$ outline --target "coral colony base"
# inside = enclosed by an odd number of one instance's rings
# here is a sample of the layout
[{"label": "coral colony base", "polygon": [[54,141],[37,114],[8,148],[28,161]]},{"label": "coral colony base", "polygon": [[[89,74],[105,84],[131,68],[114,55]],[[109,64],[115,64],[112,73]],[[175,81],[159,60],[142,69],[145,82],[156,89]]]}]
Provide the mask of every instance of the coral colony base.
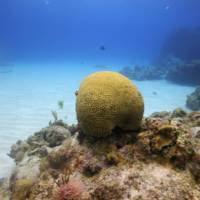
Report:
[{"label": "coral colony base", "polygon": [[[10,178],[2,180],[0,186],[0,200],[6,200],[10,199],[15,200],[151,200],[200,200],[200,112],[194,112],[188,113],[183,110],[178,108],[172,112],[164,112],[154,113],[149,117],[143,117],[139,128],[126,130],[121,127],[116,122],[113,131],[103,137],[95,137],[95,130],[92,123],[96,124],[95,120],[105,120],[100,117],[95,118],[94,113],[100,114],[95,109],[91,110],[95,119],[82,122],[85,118],[80,117],[82,110],[77,109],[78,120],[81,126],[69,126],[60,120],[56,120],[47,127],[31,136],[25,141],[19,141],[11,147],[10,156],[16,161],[16,166]],[[84,106],[79,101],[91,102],[87,95],[80,94],[87,88],[83,88],[84,81],[77,96],[77,106]],[[134,123],[133,118],[129,118],[129,109],[127,109],[123,116],[127,115],[127,122]],[[93,134],[87,133],[84,127],[86,122],[90,126]],[[134,104],[134,108],[138,113],[138,117],[141,118],[142,107],[137,110],[137,104]],[[102,105],[99,109],[105,109],[104,112],[110,112],[107,107],[103,106],[104,101],[101,101]],[[126,98],[125,101],[121,101],[122,104],[127,104],[130,99]],[[107,124],[102,123],[100,127],[103,131]],[[111,96],[111,98],[116,97],[113,102],[117,102],[118,96]],[[88,106],[94,105],[94,101],[87,105]],[[103,99],[103,89],[101,94]],[[137,93],[133,92],[133,96]]]}]

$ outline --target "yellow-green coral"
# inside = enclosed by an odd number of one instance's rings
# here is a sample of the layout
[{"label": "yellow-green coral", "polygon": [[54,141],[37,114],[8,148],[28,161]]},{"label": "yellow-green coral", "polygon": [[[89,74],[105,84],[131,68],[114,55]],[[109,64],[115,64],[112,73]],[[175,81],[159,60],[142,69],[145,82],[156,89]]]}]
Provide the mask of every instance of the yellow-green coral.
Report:
[{"label": "yellow-green coral", "polygon": [[15,200],[26,200],[24,199],[28,198],[28,196],[30,192],[30,190],[33,185],[34,184],[32,180],[28,179],[20,179],[16,181],[15,185],[15,189],[12,199]]},{"label": "yellow-green coral", "polygon": [[76,107],[77,116],[79,124],[84,133],[88,135],[99,137],[110,135],[115,127],[119,127],[125,130],[137,130],[140,126],[143,115],[144,109],[144,104],[143,99],[140,93],[135,85],[133,85],[132,81],[120,74],[115,72],[98,72],[89,76],[82,82],[77,96]]}]

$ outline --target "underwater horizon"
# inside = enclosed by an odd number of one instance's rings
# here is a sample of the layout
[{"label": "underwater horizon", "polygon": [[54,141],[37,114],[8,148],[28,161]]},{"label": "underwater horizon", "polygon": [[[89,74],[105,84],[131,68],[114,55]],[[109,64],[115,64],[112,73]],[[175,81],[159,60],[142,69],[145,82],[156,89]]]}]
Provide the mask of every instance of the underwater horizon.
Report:
[{"label": "underwater horizon", "polygon": [[[76,98],[75,94],[84,78],[97,71],[110,71],[119,72],[131,79],[140,91],[144,99],[145,110],[144,117],[150,116],[152,113],[165,111],[170,112],[177,108],[181,108],[189,112],[200,110],[200,95],[192,104],[187,103],[190,94],[193,99],[192,94],[200,83],[200,1],[196,0],[65,0],[0,0],[0,7],[0,178],[8,176],[14,167],[14,163],[8,155],[12,144],[19,140],[23,140],[44,127],[48,126],[49,122],[55,120],[53,112],[57,112],[58,118],[69,124],[76,124],[77,120],[75,108]],[[64,103],[63,108],[59,107],[59,102]]]}]

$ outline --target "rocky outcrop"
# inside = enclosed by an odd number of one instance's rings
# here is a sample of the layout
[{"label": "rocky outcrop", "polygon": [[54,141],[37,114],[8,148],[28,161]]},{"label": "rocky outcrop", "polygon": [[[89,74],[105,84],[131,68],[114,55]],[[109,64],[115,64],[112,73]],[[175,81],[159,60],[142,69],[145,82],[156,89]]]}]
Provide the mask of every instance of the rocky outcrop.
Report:
[{"label": "rocky outcrop", "polygon": [[0,181],[0,199],[3,200],[10,200],[10,196],[9,183],[9,179],[7,178],[1,178]]},{"label": "rocky outcrop", "polygon": [[200,110],[200,86],[198,86],[193,93],[187,96],[186,106],[190,109],[194,111],[196,111]]},{"label": "rocky outcrop", "polygon": [[[150,67],[145,66],[125,67],[119,72],[132,80],[141,80],[139,81],[148,80],[161,80],[163,79],[176,84],[186,85],[190,85],[195,86],[200,85],[200,78],[199,80],[200,74],[200,60],[184,61],[185,60],[174,62],[176,63],[171,63],[171,59],[174,60],[173,56],[172,58],[168,58],[164,59],[161,64],[155,67],[149,66]],[[175,60],[179,60],[178,58]]]},{"label": "rocky outcrop", "polygon": [[105,138],[95,138],[86,136],[80,131],[68,136],[57,146],[52,147],[50,142],[44,136],[48,133],[48,129],[51,133],[54,126],[60,126],[55,130],[69,130],[67,124],[53,124],[39,132],[25,141],[18,143],[18,148],[13,148],[11,154],[14,159],[18,151],[24,151],[24,156],[20,162],[18,159],[16,167],[10,180],[9,189],[6,193],[11,194],[11,199],[16,200],[28,199],[29,200],[63,200],[67,198],[72,198],[76,200],[145,200],[154,199],[161,200],[165,199],[172,200],[179,199],[192,200],[196,200],[200,199],[200,116],[200,112],[187,113],[179,108],[172,112],[155,113],[149,117],[143,119],[142,125],[140,130],[136,132],[128,131],[126,132],[119,129],[114,130],[112,135]]},{"label": "rocky outcrop", "polygon": [[125,67],[119,72],[122,74],[129,78],[129,79],[134,80],[141,80],[139,81],[148,80],[159,80],[164,78],[166,72],[165,71],[165,70],[153,67],[141,66],[135,66],[133,67]]},{"label": "rocky outcrop", "polygon": [[173,69],[168,70],[167,74],[166,75],[165,79],[171,82],[180,84],[189,85],[193,85],[195,86],[200,85],[200,78],[199,80],[200,74],[200,62],[199,60],[195,60],[190,62],[189,62],[182,64],[184,65],[174,67]]},{"label": "rocky outcrop", "polygon": [[[19,200],[21,199],[25,200],[25,196],[29,194],[29,192],[27,192],[37,180],[40,175],[40,162],[42,162],[42,159],[48,156],[49,153],[55,149],[59,149],[62,145],[65,140],[69,137],[71,137],[71,132],[68,130],[75,130],[75,126],[69,126],[61,121],[57,121],[51,124],[47,127],[42,129],[41,131],[37,132],[32,136],[31,136],[25,141],[17,141],[16,144],[12,145],[11,150],[9,156],[15,160],[16,165],[13,171],[9,181],[7,179],[3,180],[0,186],[0,190],[2,195],[0,195],[0,199],[6,200],[11,198]],[[12,194],[10,198],[9,194]]]}]

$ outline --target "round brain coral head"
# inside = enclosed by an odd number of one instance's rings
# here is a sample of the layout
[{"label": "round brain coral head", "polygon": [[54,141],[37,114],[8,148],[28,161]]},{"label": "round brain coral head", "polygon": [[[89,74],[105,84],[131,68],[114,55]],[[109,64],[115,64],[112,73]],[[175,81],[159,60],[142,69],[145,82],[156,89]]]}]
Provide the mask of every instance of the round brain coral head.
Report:
[{"label": "round brain coral head", "polygon": [[119,127],[124,130],[137,130],[140,126],[143,115],[144,109],[144,105],[143,98],[137,88],[132,82],[131,80],[120,74],[115,72],[97,72],[87,77],[81,84],[80,88],[78,92],[76,103],[76,107],[77,117],[79,125],[83,132],[87,135],[98,137],[104,137],[111,134],[113,129],[116,127]]}]

